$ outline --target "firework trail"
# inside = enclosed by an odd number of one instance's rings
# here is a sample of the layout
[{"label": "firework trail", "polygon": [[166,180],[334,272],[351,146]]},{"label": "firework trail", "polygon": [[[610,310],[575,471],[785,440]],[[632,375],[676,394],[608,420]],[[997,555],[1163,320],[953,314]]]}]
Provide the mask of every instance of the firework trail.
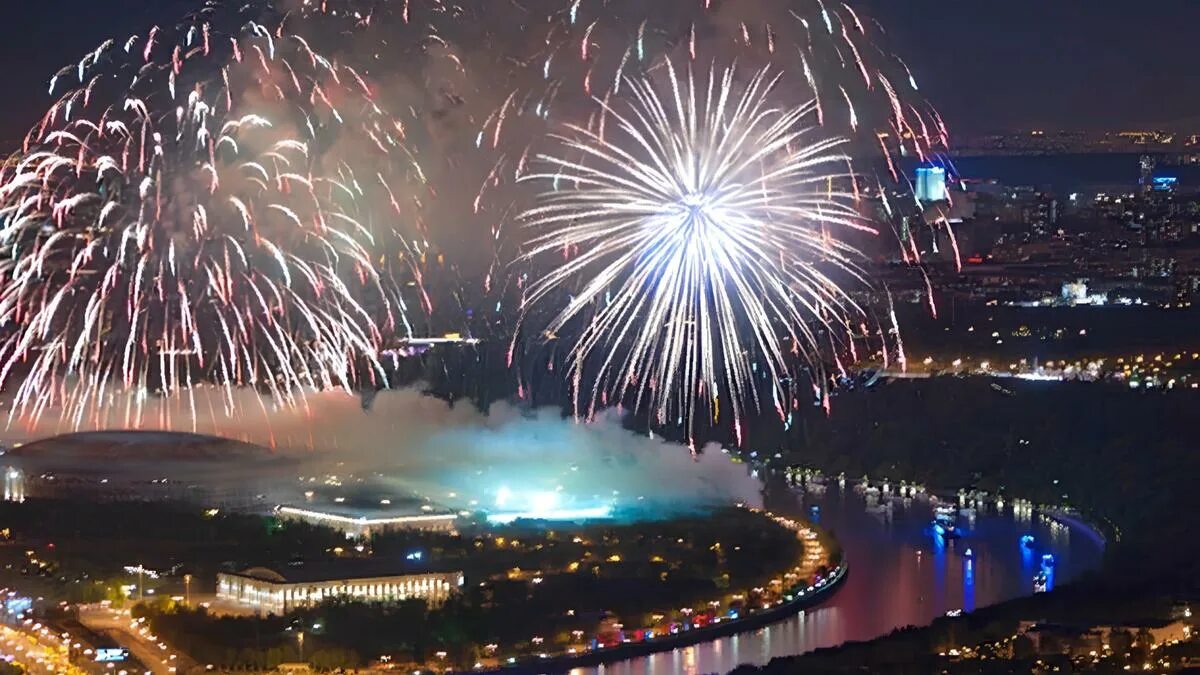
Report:
[{"label": "firework trail", "polygon": [[[106,42],[49,81],[56,101],[0,173],[0,386],[15,385],[13,414],[35,419],[52,406],[66,410],[77,427],[119,393],[133,392],[132,402],[154,396],[191,398],[195,385],[220,384],[232,408],[234,387],[252,387],[290,405],[304,389],[352,388],[361,377],[374,382],[381,376],[378,354],[384,335],[403,330],[404,308],[379,249],[392,235],[388,224],[389,154],[399,143],[396,131],[358,72],[314,52],[304,38],[214,6],[173,27]],[[127,410],[126,425],[139,424],[140,404]]]},{"label": "firework trail", "polygon": [[[570,378],[595,381],[590,401],[593,409],[603,389],[620,401],[632,390],[637,404],[651,404],[661,425],[675,409],[689,417],[703,405],[716,415],[722,395],[739,423],[745,400],[758,404],[751,354],[760,354],[775,402],[792,397],[782,384],[792,350],[813,354],[822,348],[821,332],[840,330],[863,313],[835,277],[858,278],[854,250],[831,233],[846,228],[869,230],[855,209],[853,192],[839,192],[829,186],[848,183],[842,138],[822,138],[806,121],[815,116],[815,104],[781,108],[770,99],[781,77],[764,68],[739,85],[733,67],[682,76],[667,62],[665,85],[646,80],[627,81],[629,105],[605,107],[611,121],[606,137],[585,127],[572,127],[573,136],[561,136],[562,153],[538,156],[546,169],[526,177],[547,186],[540,205],[525,214],[530,226],[544,232],[532,240],[529,256],[571,248],[580,252],[534,283],[528,301],[535,305],[572,288],[569,303],[549,322],[548,331],[555,334],[577,319],[583,323],[570,362]],[[574,290],[577,276],[585,280]]]}]

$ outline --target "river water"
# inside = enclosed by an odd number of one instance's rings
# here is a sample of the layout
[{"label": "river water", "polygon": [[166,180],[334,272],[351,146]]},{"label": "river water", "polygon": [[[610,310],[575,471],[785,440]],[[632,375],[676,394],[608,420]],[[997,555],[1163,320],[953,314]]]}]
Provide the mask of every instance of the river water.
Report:
[{"label": "river water", "polygon": [[[1016,515],[1011,509],[957,518],[962,538],[945,543],[929,531],[934,509],[927,500],[894,500],[890,516],[868,508],[865,496],[848,487],[843,490],[833,485],[822,495],[798,494],[796,508],[818,507],[818,523],[832,531],[845,550],[851,575],[827,603],[760,630],[610,665],[572,671],[573,675],[695,675],[727,672],[744,663],[764,665],[769,659],[881,636],[900,626],[929,624],[934,618],[955,610],[967,611],[1031,593],[1045,553],[1055,557],[1052,583],[1062,583],[1100,564],[1103,545],[1086,531],[1068,528],[1036,515]],[[1035,537],[1031,547],[1020,543],[1023,535]]]}]

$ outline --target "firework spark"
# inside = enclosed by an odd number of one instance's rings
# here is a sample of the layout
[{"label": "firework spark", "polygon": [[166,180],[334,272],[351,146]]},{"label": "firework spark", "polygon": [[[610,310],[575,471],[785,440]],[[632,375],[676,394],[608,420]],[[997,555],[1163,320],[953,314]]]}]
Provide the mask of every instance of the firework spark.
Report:
[{"label": "firework spark", "polygon": [[554,335],[578,320],[582,325],[569,362],[573,382],[593,381],[590,408],[604,395],[623,401],[631,391],[638,404],[651,404],[661,425],[674,410],[690,419],[702,401],[716,416],[722,396],[739,422],[746,402],[760,403],[753,363],[762,362],[777,409],[792,395],[782,389],[792,350],[811,355],[821,348],[822,332],[841,331],[862,312],[836,278],[859,279],[854,249],[835,236],[841,229],[869,230],[854,208],[854,193],[836,188],[849,182],[843,138],[826,138],[809,124],[816,104],[785,107],[771,101],[781,76],[763,68],[740,85],[733,67],[684,76],[668,61],[665,86],[646,79],[628,81],[628,106],[601,104],[612,119],[606,137],[587,127],[572,126],[558,153],[538,156],[545,166],[525,179],[550,184],[539,205],[524,214],[530,226],[543,231],[532,240],[529,257],[566,250],[579,251],[531,286],[528,300],[531,308],[567,292],[573,295],[546,327]]}]

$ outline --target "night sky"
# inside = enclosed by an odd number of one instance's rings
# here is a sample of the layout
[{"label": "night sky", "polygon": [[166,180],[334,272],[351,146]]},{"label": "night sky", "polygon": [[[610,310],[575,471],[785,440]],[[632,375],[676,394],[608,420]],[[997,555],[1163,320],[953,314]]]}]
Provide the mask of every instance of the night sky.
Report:
[{"label": "night sky", "polygon": [[53,101],[47,93],[49,78],[66,64],[77,62],[84,53],[93,49],[110,36],[121,40],[158,22],[170,23],[195,7],[203,6],[202,0],[6,0],[0,14],[0,59],[6,74],[4,88],[4,109],[0,114],[0,149],[10,150]]},{"label": "night sky", "polygon": [[937,106],[955,131],[970,133],[1000,129],[1039,127],[1079,129],[1100,129],[1129,125],[1200,125],[1200,60],[1196,59],[1200,20],[1200,0],[969,0],[861,0],[857,3],[889,28],[893,47],[911,64],[930,100]]},{"label": "night sky", "polygon": [[[1196,55],[1200,0],[1158,0],[1142,3],[1117,0],[857,0],[855,7],[879,19],[891,34],[889,46],[907,59],[929,99],[936,104],[957,134],[1033,127],[1090,129],[1138,125],[1200,125],[1200,68]],[[0,138],[12,144],[49,104],[45,86],[51,74],[109,36],[121,39],[157,21],[170,21],[201,2],[197,0],[8,0],[0,24],[0,60],[5,64],[7,105],[0,118]]]}]

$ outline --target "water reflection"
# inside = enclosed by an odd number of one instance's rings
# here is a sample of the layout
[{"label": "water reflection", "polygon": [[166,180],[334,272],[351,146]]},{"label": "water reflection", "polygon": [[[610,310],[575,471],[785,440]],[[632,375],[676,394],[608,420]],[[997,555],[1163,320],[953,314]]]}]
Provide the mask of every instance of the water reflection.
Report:
[{"label": "water reflection", "polygon": [[1098,545],[1086,536],[1074,536],[1070,529],[1034,516],[980,512],[957,522],[962,538],[949,540],[933,535],[930,523],[934,513],[925,500],[894,500],[890,509],[867,503],[864,497],[849,489],[831,488],[823,495],[808,495],[796,508],[818,507],[822,526],[832,530],[845,549],[852,570],[843,588],[826,604],[760,630],[690,647],[606,666],[572,671],[577,675],[696,675],[728,672],[741,663],[764,664],[773,657],[796,654],[849,641],[870,639],[906,625],[922,625],[950,611],[967,611],[1032,592],[1034,578],[1043,567],[1043,555],[1053,554],[1049,583],[1062,582],[1099,564],[1102,553]]},{"label": "water reflection", "polygon": [[964,612],[972,612],[975,608],[974,568],[974,561],[968,549],[968,555],[964,558],[963,591],[964,600],[962,608]]}]

